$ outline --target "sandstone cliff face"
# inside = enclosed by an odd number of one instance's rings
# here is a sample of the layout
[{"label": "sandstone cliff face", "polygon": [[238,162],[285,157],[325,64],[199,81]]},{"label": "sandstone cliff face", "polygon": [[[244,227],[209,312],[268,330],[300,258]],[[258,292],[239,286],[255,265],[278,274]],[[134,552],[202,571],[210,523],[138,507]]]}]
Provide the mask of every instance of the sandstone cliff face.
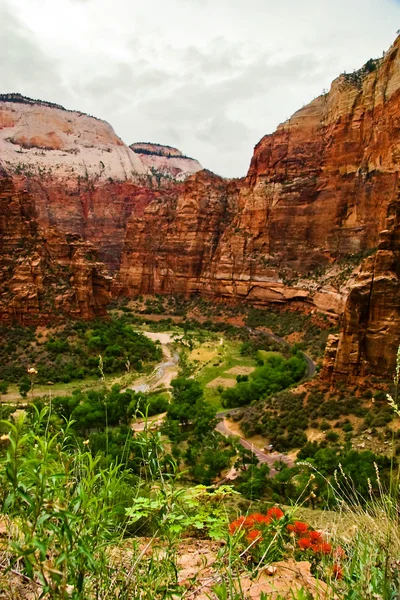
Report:
[{"label": "sandstone cliff face", "polygon": [[66,110],[62,107],[41,101],[33,101],[18,94],[0,95],[0,163],[11,172],[40,176],[49,175],[53,179],[75,181],[79,178],[94,181],[103,181],[111,178],[120,181],[131,180],[141,174],[147,173],[147,169],[138,156],[119,139],[110,125],[104,121],[79,112]]},{"label": "sandstone cliff face", "polygon": [[55,181],[51,178],[39,178],[25,177],[20,184],[34,198],[38,221],[44,231],[55,225],[62,234],[78,234],[84,240],[91,243],[96,247],[99,258],[111,273],[115,273],[119,267],[125,239],[127,225],[131,216],[140,217],[148,203],[152,201],[157,202],[162,193],[166,198],[172,192],[168,191],[155,190],[129,182],[99,182],[95,183],[82,180],[66,186],[61,182]]},{"label": "sandstone cliff face", "polygon": [[141,216],[132,215],[128,224],[118,280],[123,294],[132,295],[143,293],[168,293],[183,294],[200,293],[214,295],[219,293],[214,264],[215,256],[219,246],[222,233],[231,220],[237,205],[238,187],[237,183],[225,180],[207,171],[201,171],[182,184],[169,191],[169,196],[165,191],[147,206]]},{"label": "sandstone cliff face", "polygon": [[192,158],[183,155],[181,151],[175,148],[158,144],[142,143],[137,142],[129,146],[133,152],[138,155],[141,161],[149,170],[154,177],[157,183],[162,184],[164,180],[168,181],[172,180],[179,181],[183,181],[196,172],[202,170],[202,167],[198,161]]},{"label": "sandstone cliff face", "polygon": [[[298,304],[336,315],[342,314],[351,283],[351,265],[340,266],[347,256],[376,248],[389,205],[398,194],[400,154],[400,37],[384,58],[351,75],[342,75],[333,83],[329,93],[316,99],[279,127],[275,133],[264,137],[256,147],[247,177],[236,180],[225,180],[207,171],[199,171],[181,183],[156,188],[141,156],[124,146],[107,124],[87,116],[49,106],[0,101],[0,159],[13,173],[19,213],[32,204],[32,217],[4,224],[4,240],[9,226],[15,230],[15,238],[26,236],[24,227],[36,227],[41,237],[34,247],[39,254],[41,243],[45,257],[53,234],[64,249],[54,251],[53,256],[64,256],[69,243],[78,251],[76,264],[83,268],[78,250],[91,243],[99,258],[114,276],[113,293],[133,296],[140,293],[202,294],[218,299],[246,301],[259,305],[273,302]],[[168,156],[161,150],[158,159],[181,160],[180,152],[171,148]],[[89,173],[79,171],[83,155],[85,165],[94,164]],[[155,151],[153,146],[140,148],[144,157]],[[129,163],[134,165],[136,176],[128,177]],[[55,156],[62,167],[50,171]],[[122,153],[124,158],[117,168],[114,159]],[[29,171],[16,161],[29,161]],[[382,314],[388,309],[380,302]]]},{"label": "sandstone cliff face", "polygon": [[2,250],[0,258],[0,319],[4,321],[18,321],[24,323],[52,320],[63,313],[82,318],[91,318],[105,313],[105,307],[110,300],[110,279],[104,271],[104,266],[96,260],[96,249],[90,244],[85,242],[77,235],[63,235],[54,227],[42,229],[38,221],[34,198],[24,189],[19,188],[6,172],[0,169],[0,246]]},{"label": "sandstone cliff face", "polygon": [[120,273],[122,287],[127,295],[147,291],[157,292],[199,293],[260,303],[275,302],[303,302],[329,313],[341,314],[348,291],[341,277],[325,278],[320,282],[314,278],[315,271],[327,270],[344,255],[361,253],[377,246],[379,231],[383,228],[388,204],[397,193],[400,164],[400,71],[399,38],[382,61],[370,61],[366,67],[351,75],[342,75],[333,83],[330,91],[296,113],[273,134],[263,138],[256,147],[247,177],[243,180],[226,181],[200,173],[177,189],[177,202],[172,204],[152,203],[146,210],[144,220],[132,216],[128,225]]},{"label": "sandstone cliff face", "polygon": [[358,277],[348,296],[344,314],[341,335],[331,340],[326,350],[322,377],[327,380],[351,381],[369,374],[391,377],[395,374],[397,349],[400,343],[400,193],[398,198],[390,204],[386,224],[386,229],[381,232],[378,250],[375,255],[364,261]]},{"label": "sandstone cliff face", "polygon": [[286,264],[301,272],[344,253],[354,253],[369,247],[377,247],[379,231],[383,228],[388,204],[397,193],[400,151],[400,70],[400,37],[383,60],[370,65],[371,72],[364,68],[357,73],[341,76],[333,82],[330,92],[320,97],[296,113],[273,134],[262,139],[256,147],[247,178],[253,204],[262,203],[268,212],[268,226],[262,235],[264,247],[274,258],[281,257]]}]

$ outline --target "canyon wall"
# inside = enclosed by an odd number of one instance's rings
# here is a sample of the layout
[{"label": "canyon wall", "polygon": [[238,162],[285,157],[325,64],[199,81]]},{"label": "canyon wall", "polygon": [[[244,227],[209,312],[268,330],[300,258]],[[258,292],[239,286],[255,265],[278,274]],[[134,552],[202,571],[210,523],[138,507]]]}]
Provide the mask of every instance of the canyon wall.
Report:
[{"label": "canyon wall", "polygon": [[25,188],[22,182],[12,178],[0,167],[0,238],[1,244],[0,267],[0,321],[18,321],[25,324],[54,321],[59,316],[67,314],[79,318],[92,318],[106,313],[105,307],[110,301],[111,280],[102,263],[96,259],[96,249],[91,243],[83,241],[79,235],[72,233],[64,234],[54,226],[42,228],[38,219],[34,198]]},{"label": "canyon wall", "polygon": [[397,350],[400,343],[400,194],[388,207],[388,217],[386,221],[386,229],[380,233],[380,239],[377,252],[362,263],[360,272],[347,298],[340,335],[330,337],[325,355],[322,378],[329,381],[353,381],[371,374],[391,378],[395,375]]},{"label": "canyon wall", "polygon": [[[296,113],[274,133],[265,137],[257,144],[247,177],[241,180],[226,181],[207,173],[198,173],[177,190],[177,201],[150,204],[142,217],[132,216],[129,220],[119,276],[122,289],[129,295],[140,293],[197,293],[258,303],[277,302],[303,302],[331,314],[341,314],[349,289],[332,268],[343,256],[363,253],[377,247],[379,235],[384,226],[388,205],[397,194],[400,163],[400,109],[399,105],[400,73],[399,38],[382,60],[369,61],[365,67],[350,75],[342,75],[333,82],[330,91]],[[329,275],[314,277],[322,271]]]},{"label": "canyon wall", "polygon": [[[26,321],[26,314],[51,314],[51,307],[42,308],[46,289],[40,281],[62,266],[76,273],[65,293],[53,293],[57,305],[87,317],[102,309],[110,287],[114,296],[148,293],[199,294],[218,300],[244,301],[258,305],[286,303],[338,317],[344,312],[344,333],[340,340],[331,341],[328,372],[347,377],[366,371],[366,365],[374,371],[390,368],[397,337],[398,312],[392,294],[396,295],[394,234],[378,236],[383,229],[394,231],[393,209],[398,199],[400,159],[400,37],[382,59],[369,62],[359,71],[338,77],[327,94],[318,97],[257,144],[246,178],[227,180],[202,169],[183,181],[160,185],[143,157],[163,146],[128,148],[104,121],[45,103],[7,96],[0,97],[0,163],[8,176],[3,175],[2,247],[8,248],[1,260],[2,277],[1,298],[2,311],[9,319],[12,293],[17,299],[11,314]],[[183,160],[178,150],[171,149],[169,158],[162,154],[157,159]],[[87,306],[78,291],[91,289]],[[30,260],[39,254],[39,276]],[[22,301],[24,289],[29,289],[28,302]],[[362,257],[369,253],[373,255],[360,265]],[[391,335],[393,344],[383,348]]]}]

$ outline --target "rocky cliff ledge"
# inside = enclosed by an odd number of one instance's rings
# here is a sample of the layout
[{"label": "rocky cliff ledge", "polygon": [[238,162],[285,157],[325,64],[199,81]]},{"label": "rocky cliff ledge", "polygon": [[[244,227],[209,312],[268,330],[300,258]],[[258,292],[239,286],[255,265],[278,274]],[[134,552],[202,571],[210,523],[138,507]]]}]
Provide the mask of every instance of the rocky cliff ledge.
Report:
[{"label": "rocky cliff ledge", "polygon": [[129,146],[139,157],[141,161],[149,170],[154,177],[157,183],[160,184],[165,181],[183,181],[193,174],[203,169],[198,161],[185,155],[179,150],[170,146],[151,143],[138,142]]}]

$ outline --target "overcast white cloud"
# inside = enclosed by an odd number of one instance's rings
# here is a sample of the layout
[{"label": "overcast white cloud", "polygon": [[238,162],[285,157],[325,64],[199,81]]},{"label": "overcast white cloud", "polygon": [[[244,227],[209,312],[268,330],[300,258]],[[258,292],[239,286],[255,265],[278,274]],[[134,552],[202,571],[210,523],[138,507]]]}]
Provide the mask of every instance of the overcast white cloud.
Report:
[{"label": "overcast white cloud", "polygon": [[125,142],[152,141],[178,146],[182,151],[199,159],[203,166],[227,176],[240,176],[246,173],[255,143],[296,110],[319,94],[341,72],[358,68],[370,58],[380,56],[393,41],[400,26],[400,0],[392,0],[272,0],[0,0],[0,24],[2,55],[0,66],[1,92],[18,91],[26,95],[52,101],[93,114],[110,122]]}]

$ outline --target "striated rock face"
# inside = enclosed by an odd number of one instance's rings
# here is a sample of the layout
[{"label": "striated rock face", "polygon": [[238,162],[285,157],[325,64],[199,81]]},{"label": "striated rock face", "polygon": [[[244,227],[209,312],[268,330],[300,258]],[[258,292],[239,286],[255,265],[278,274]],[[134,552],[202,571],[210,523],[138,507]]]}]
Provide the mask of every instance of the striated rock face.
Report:
[{"label": "striated rock face", "polygon": [[[58,257],[78,253],[68,267],[83,269],[80,251],[89,243],[113,277],[113,293],[133,296],[142,293],[203,294],[216,299],[247,301],[254,304],[289,303],[339,316],[345,308],[345,331],[337,346],[331,343],[329,371],[346,376],[367,369],[390,369],[394,346],[388,345],[379,364],[372,347],[395,335],[397,280],[393,275],[395,250],[382,248],[360,268],[353,256],[361,257],[378,247],[379,233],[384,227],[388,208],[398,196],[400,159],[400,37],[382,60],[369,62],[361,71],[335,79],[329,93],[314,100],[257,144],[247,177],[228,181],[207,171],[198,171],[184,181],[155,186],[151,169],[171,168],[172,161],[187,161],[178,150],[151,144],[137,144],[127,149],[108,125],[91,117],[43,104],[0,97],[0,160],[14,175],[12,198],[18,199],[18,215],[31,206],[29,219],[16,218],[3,226],[5,240],[8,229],[16,232],[10,237],[27,237],[24,227],[36,227],[39,234],[29,234],[35,241],[31,255],[58,261]],[[369,309],[357,312],[367,296]],[[52,235],[59,250],[49,251]],[[87,175],[81,171],[83,165],[94,165]],[[373,294],[366,292],[373,272]],[[183,171],[173,174],[174,179],[183,178]],[[61,166],[53,170],[55,157]],[[389,231],[395,227],[389,219]]]},{"label": "striated rock face", "polygon": [[330,92],[318,98],[296,113],[273,134],[264,137],[256,147],[247,177],[242,180],[226,181],[206,173],[199,173],[177,189],[177,200],[171,203],[153,203],[147,207],[143,219],[132,216],[128,225],[120,273],[120,280],[125,293],[156,292],[198,293],[259,303],[276,302],[304,302],[330,314],[341,314],[349,289],[344,283],[348,277],[315,278],[315,273],[328,270],[339,260],[347,255],[361,254],[377,247],[379,231],[383,228],[388,204],[397,193],[400,164],[400,37],[382,61],[370,61],[357,73],[341,76],[333,82]]},{"label": "striated rock face", "polygon": [[382,61],[369,62],[369,67],[350,75],[343,75],[333,82],[329,93],[318,98],[296,113],[273,134],[262,139],[256,147],[246,182],[251,194],[245,210],[258,210],[261,205],[268,215],[268,225],[261,234],[263,246],[276,260],[280,258],[288,266],[300,272],[330,261],[341,254],[358,252],[366,248],[377,246],[379,231],[383,228],[388,204],[397,193],[400,164],[400,60],[398,39]]},{"label": "striated rock face", "polygon": [[348,296],[344,314],[341,336],[327,345],[322,376],[325,380],[355,380],[369,374],[391,377],[395,374],[397,349],[400,343],[400,193],[397,200],[390,204],[385,230],[381,232],[378,250],[374,256],[364,261],[357,279]]},{"label": "striated rock face", "polygon": [[198,161],[182,154],[178,149],[168,146],[156,144],[138,142],[131,145],[130,146],[134,153],[138,155],[141,161],[150,171],[160,184],[163,180],[170,180],[183,181],[193,174],[203,169]]},{"label": "striated rock face", "polygon": [[85,318],[91,318],[105,313],[105,307],[110,300],[110,277],[105,273],[103,264],[97,261],[95,247],[91,244],[83,241],[79,235],[71,234],[64,235],[56,228],[52,226],[43,230],[39,223],[34,199],[25,189],[20,189],[6,172],[0,169],[0,246],[2,250],[0,258],[0,319],[4,321],[18,321],[24,323],[30,323],[38,320],[47,321],[61,314]]},{"label": "striated rock face", "polygon": [[147,172],[147,168],[136,154],[121,141],[108,123],[80,112],[66,110],[61,106],[41,101],[34,101],[19,94],[0,94],[0,164],[12,172],[43,177],[48,174],[54,179],[67,179],[74,182],[79,178],[96,182],[110,178],[120,181],[129,180]]},{"label": "striated rock face", "polygon": [[118,280],[123,294],[132,295],[143,293],[169,293],[182,294],[201,293],[213,295],[224,293],[218,281],[214,261],[221,242],[221,238],[237,207],[238,183],[225,180],[207,171],[201,171],[169,192],[169,197],[165,192],[148,204],[141,216],[132,215],[128,224]]}]

